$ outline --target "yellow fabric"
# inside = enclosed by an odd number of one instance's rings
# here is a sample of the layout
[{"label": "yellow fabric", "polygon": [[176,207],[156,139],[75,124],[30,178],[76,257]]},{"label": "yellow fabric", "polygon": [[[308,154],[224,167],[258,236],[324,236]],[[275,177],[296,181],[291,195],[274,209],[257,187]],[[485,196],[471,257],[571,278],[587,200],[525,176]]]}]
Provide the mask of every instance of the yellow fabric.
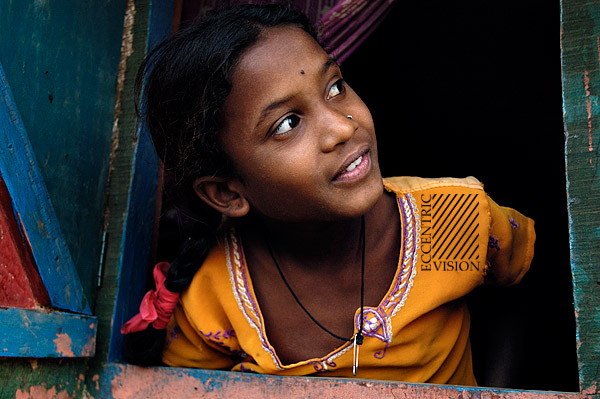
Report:
[{"label": "yellow fabric", "polygon": [[[472,369],[469,335],[469,314],[463,296],[485,281],[506,285],[517,283],[528,269],[532,258],[535,235],[532,221],[512,209],[500,207],[487,197],[481,184],[475,178],[457,179],[425,179],[413,177],[384,178],[385,189],[396,194],[402,228],[402,243],[396,275],[386,295],[377,308],[365,307],[364,343],[361,347],[358,377],[365,378],[463,385],[476,385]],[[167,330],[167,339],[163,360],[167,365],[200,368],[237,370],[279,375],[316,375],[351,377],[353,356],[351,344],[345,344],[322,358],[308,360],[289,365],[281,364],[265,333],[264,323],[253,289],[240,240],[232,229],[211,253],[184,294]],[[355,332],[358,327],[360,308],[355,313]]]}]

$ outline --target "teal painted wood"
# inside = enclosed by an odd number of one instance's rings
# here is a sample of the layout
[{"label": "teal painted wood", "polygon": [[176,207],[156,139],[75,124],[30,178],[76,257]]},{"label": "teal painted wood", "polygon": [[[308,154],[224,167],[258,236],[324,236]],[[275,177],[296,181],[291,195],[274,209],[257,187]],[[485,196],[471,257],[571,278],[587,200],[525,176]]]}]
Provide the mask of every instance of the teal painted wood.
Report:
[{"label": "teal painted wood", "polygon": [[18,215],[30,244],[34,258],[53,305],[61,309],[90,314],[90,307],[84,293],[77,273],[63,235],[30,144],[29,139],[0,62],[0,170],[14,204],[14,209]]},{"label": "teal painted wood", "polygon": [[11,357],[92,357],[95,352],[97,321],[96,317],[51,311],[12,308],[8,309],[0,309],[0,324],[2,328],[0,332],[0,356]]},{"label": "teal painted wood", "polygon": [[562,60],[563,106],[566,137],[566,156],[571,255],[571,265],[574,284],[574,298],[577,317],[577,346],[581,389],[600,387],[600,179],[599,172],[600,118],[600,0],[562,0]]},{"label": "teal painted wood", "polygon": [[3,358],[0,364],[0,398],[7,399],[31,399],[35,398],[58,399],[74,399],[85,398],[84,374],[88,358]]},{"label": "teal painted wood", "polygon": [[[128,203],[119,261],[120,274],[115,305],[110,342],[109,361],[122,360],[122,343],[123,337],[120,331],[121,326],[131,317],[138,312],[140,302],[145,292],[149,263],[155,214],[157,186],[160,167],[158,158],[152,144],[150,134],[143,128],[139,128],[137,144],[134,154]],[[149,19],[149,29],[146,48],[151,49],[170,34],[173,17],[173,0],[154,0],[150,2]]]},{"label": "teal painted wood", "polygon": [[115,93],[125,6],[126,0],[78,1],[60,0],[0,0],[0,60],[3,65],[40,169],[88,301],[92,304],[96,290],[96,276],[100,257],[107,175],[109,164]]}]

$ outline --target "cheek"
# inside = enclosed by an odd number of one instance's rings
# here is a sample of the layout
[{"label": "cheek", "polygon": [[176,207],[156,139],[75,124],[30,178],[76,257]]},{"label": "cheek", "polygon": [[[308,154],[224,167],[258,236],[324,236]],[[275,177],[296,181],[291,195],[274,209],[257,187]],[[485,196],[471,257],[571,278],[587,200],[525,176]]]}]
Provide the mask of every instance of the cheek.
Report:
[{"label": "cheek", "polygon": [[350,89],[352,98],[352,104],[351,108],[353,117],[358,118],[364,126],[367,129],[374,134],[374,124],[372,116],[368,107],[356,93]]},{"label": "cheek", "polygon": [[246,197],[255,210],[266,215],[280,216],[299,206],[305,206],[319,202],[318,193],[322,183],[312,161],[297,157],[289,156],[269,165],[267,169],[262,165],[253,170],[256,173],[246,174]]},{"label": "cheek", "polygon": [[266,149],[260,153],[254,154],[238,162],[241,178],[245,182],[249,195],[257,197],[265,197],[269,195],[284,195],[292,191],[302,191],[302,187],[311,184],[311,180],[315,179],[315,170],[314,166],[315,162],[304,154],[291,151],[286,152],[285,156],[276,157],[272,156],[272,152]]},{"label": "cheek", "polygon": [[365,121],[365,123],[373,129],[374,124],[372,116],[370,111],[366,104],[359,99],[360,103],[360,107],[359,107],[361,115],[361,116]]}]

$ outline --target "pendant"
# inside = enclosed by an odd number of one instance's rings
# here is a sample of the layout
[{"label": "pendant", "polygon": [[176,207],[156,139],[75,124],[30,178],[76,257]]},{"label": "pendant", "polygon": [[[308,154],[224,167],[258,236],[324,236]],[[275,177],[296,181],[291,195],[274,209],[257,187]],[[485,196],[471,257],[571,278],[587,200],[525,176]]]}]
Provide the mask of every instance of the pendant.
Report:
[{"label": "pendant", "polygon": [[353,344],[353,376],[356,376],[358,368],[359,358],[359,348],[361,344],[362,346],[363,340],[363,336],[361,333],[357,333],[354,337]]}]

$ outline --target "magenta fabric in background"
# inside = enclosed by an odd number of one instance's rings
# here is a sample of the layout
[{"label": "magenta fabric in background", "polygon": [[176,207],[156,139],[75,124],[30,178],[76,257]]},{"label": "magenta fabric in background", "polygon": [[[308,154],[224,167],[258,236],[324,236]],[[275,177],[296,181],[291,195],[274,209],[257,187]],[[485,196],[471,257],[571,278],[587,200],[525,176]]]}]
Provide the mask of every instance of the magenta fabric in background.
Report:
[{"label": "magenta fabric in background", "polygon": [[257,4],[268,4],[273,3],[288,4],[305,13],[317,27],[319,31],[321,42],[328,53],[341,63],[370,35],[385,17],[395,2],[394,0],[290,0],[286,1],[266,0],[245,1],[241,0],[182,0],[182,23],[186,23],[204,15],[208,11],[214,8],[246,3]]},{"label": "magenta fabric in background", "polygon": [[370,35],[386,16],[391,8],[395,3],[394,0],[338,0],[336,5],[320,18],[317,25],[319,30],[321,42],[324,46],[326,51],[340,63],[341,63]]}]

